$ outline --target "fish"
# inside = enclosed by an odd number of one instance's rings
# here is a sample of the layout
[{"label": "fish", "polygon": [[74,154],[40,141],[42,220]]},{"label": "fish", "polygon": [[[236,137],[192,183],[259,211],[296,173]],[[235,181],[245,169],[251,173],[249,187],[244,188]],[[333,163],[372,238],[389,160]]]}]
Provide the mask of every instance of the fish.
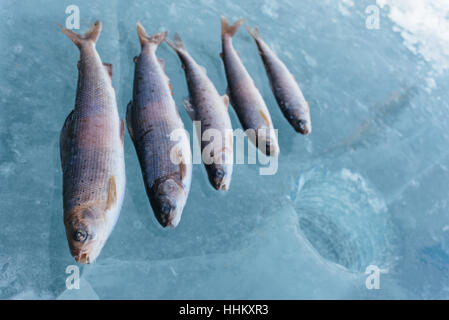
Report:
[{"label": "fish", "polygon": [[220,55],[223,61],[228,85],[227,93],[230,99],[230,102],[236,112],[242,126],[245,131],[249,129],[255,134],[248,135],[249,140],[262,152],[269,156],[277,156],[279,153],[279,147],[276,134],[273,125],[270,114],[263,98],[241,60],[239,55],[233,47],[232,38],[244,21],[240,19],[231,26],[225,17],[221,16],[221,25],[222,51]]},{"label": "fish", "polygon": [[133,92],[133,98],[127,106],[127,127],[135,148],[139,161],[147,195],[156,218],[163,227],[176,227],[181,219],[182,212],[187,200],[190,188],[192,175],[192,156],[188,136],[172,95],[172,90],[169,79],[164,70],[164,61],[156,56],[157,47],[166,39],[167,32],[162,32],[149,36],[142,25],[138,21],[137,31],[141,46],[141,54],[134,58],[135,70]]},{"label": "fish", "polygon": [[80,59],[77,65],[79,74],[74,108],[67,117],[60,133],[60,157],[63,174],[63,199],[64,221],[68,243],[72,255],[77,262],[85,264],[94,262],[97,258],[110,235],[119,217],[125,193],[124,122],[120,120],[116,101],[115,91],[112,85],[112,64],[103,63],[96,49],[96,43],[103,27],[100,21],[96,21],[83,36],[82,36],[60,26],[63,33],[74,42],[80,51]]},{"label": "fish", "polygon": [[[173,41],[166,40],[166,43],[176,52],[180,59],[186,76],[189,93],[189,98],[184,100],[184,105],[187,112],[193,121],[198,121],[201,125],[198,136],[204,163],[211,185],[217,190],[227,191],[230,185],[233,167],[233,137],[232,126],[228,111],[229,99],[227,95],[220,96],[214,85],[208,77],[206,69],[194,60],[185,47],[179,35],[175,33]],[[212,134],[212,138],[207,136]]]},{"label": "fish", "polygon": [[311,134],[312,126],[311,120],[309,103],[305,100],[304,96],[295,78],[285,65],[261,38],[258,27],[252,29],[248,26],[248,30],[251,36],[255,41],[266,71],[271,89],[280,108],[283,114],[295,131],[305,135]]}]

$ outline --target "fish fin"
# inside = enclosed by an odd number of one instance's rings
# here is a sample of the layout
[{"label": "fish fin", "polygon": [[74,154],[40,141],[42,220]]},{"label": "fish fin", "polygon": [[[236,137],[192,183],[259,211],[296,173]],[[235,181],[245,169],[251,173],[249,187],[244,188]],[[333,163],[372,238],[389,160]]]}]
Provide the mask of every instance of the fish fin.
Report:
[{"label": "fish fin", "polygon": [[183,43],[181,38],[178,33],[175,33],[173,39],[173,41],[171,41],[167,39],[165,40],[168,45],[174,50],[177,51],[181,50],[185,50],[185,47]]},{"label": "fish fin", "polygon": [[251,29],[248,25],[247,27],[248,31],[253,39],[256,40],[259,38],[259,31],[258,27],[252,28]]},{"label": "fish fin", "polygon": [[65,163],[65,158],[68,151],[68,150],[70,135],[72,116],[74,112],[74,110],[72,110],[66,118],[60,134],[60,152],[61,166],[64,171]]},{"label": "fish fin", "polygon": [[58,25],[63,33],[70,39],[71,39],[78,48],[81,48],[83,44],[87,42],[95,45],[101,32],[102,26],[101,22],[97,20],[87,31],[84,35],[85,36],[82,36],[66,28],[59,24]]},{"label": "fish fin", "polygon": [[174,95],[173,91],[173,87],[171,83],[168,83],[168,84],[170,91],[171,95],[173,96]]},{"label": "fish fin", "polygon": [[183,104],[189,116],[193,121],[194,118],[194,110],[191,103],[189,98],[187,98],[183,100]]},{"label": "fish fin", "polygon": [[108,197],[106,205],[106,210],[108,210],[113,207],[116,202],[117,202],[117,198],[116,181],[114,176],[111,176],[109,180],[108,193]]},{"label": "fish fin", "polygon": [[168,33],[167,31],[154,34],[152,36],[148,36],[147,32],[146,31],[140,22],[137,22],[137,31],[140,42],[142,47],[147,43],[151,43],[156,45],[157,46],[166,39]]},{"label": "fish fin", "polygon": [[221,51],[219,55],[222,60],[223,60],[223,53]]},{"label": "fish fin", "polygon": [[184,159],[181,154],[180,159],[180,161],[178,165],[179,169],[180,176],[180,180],[183,181],[186,175],[187,171],[187,167],[185,163]]},{"label": "fish fin", "polygon": [[97,20],[88,30],[84,35],[84,38],[87,40],[91,41],[95,44],[96,43],[101,32],[102,25],[100,21]]},{"label": "fish fin", "polygon": [[120,122],[120,138],[123,146],[124,143],[124,139],[125,127],[125,122],[126,121],[122,120]]},{"label": "fish fin", "polygon": [[103,63],[103,65],[109,76],[112,82],[113,69],[113,65],[110,63]]},{"label": "fish fin", "polygon": [[72,110],[66,118],[63,126],[63,129],[65,129],[69,127],[71,123],[72,116],[74,112],[74,110]]},{"label": "fish fin", "polygon": [[180,180],[182,183],[187,173],[187,170],[186,161],[183,155],[182,149],[178,146],[175,146],[176,150],[175,149],[178,166],[178,171]]},{"label": "fish fin", "polygon": [[263,110],[259,110],[259,112],[262,117],[264,121],[268,128],[269,127],[271,126],[271,123],[268,117],[264,112]]},{"label": "fish fin", "polygon": [[240,19],[236,21],[233,25],[230,25],[228,20],[223,16],[220,17],[221,21],[221,34],[223,38],[226,35],[233,37],[234,35],[242,24],[243,24],[244,20],[245,19]]},{"label": "fish fin", "polygon": [[165,71],[165,61],[161,58],[157,58],[158,61],[163,70]]},{"label": "fish fin", "polygon": [[133,142],[135,142],[135,140],[132,125],[132,115],[133,101],[131,100],[128,104],[127,106],[126,119],[128,131]]},{"label": "fish fin", "polygon": [[[180,51],[184,51],[186,53],[185,47],[183,43],[181,38],[178,33],[175,33],[174,38],[173,36],[173,41],[171,41],[167,39],[165,39],[165,41],[179,56]],[[185,65],[183,61],[183,59],[181,59],[181,65],[183,69],[185,69]]]},{"label": "fish fin", "polygon": [[227,108],[228,108],[229,102],[229,96],[226,94],[225,93],[222,97],[224,103],[226,107]]},{"label": "fish fin", "polygon": [[133,62],[136,63],[137,63],[138,57],[139,56],[136,56],[133,58]]},{"label": "fish fin", "polygon": [[206,74],[207,74],[207,69],[203,66],[199,66],[202,71]]}]

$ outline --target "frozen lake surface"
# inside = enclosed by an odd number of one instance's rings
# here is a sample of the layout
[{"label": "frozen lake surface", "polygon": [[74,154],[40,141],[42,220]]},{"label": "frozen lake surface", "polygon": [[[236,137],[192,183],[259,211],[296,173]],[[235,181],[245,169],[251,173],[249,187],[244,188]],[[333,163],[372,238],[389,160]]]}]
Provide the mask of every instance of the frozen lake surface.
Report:
[{"label": "frozen lake surface", "polygon": [[[377,0],[373,1],[330,0],[228,1],[133,1],[58,1],[50,5],[45,1],[22,1],[2,0],[1,4],[0,59],[0,298],[171,299],[224,298],[247,299],[350,299],[410,298],[417,299],[449,299],[449,6],[446,1]],[[225,195],[211,189],[203,165],[194,165],[192,187],[180,225],[174,230],[162,229],[154,217],[145,194],[137,156],[127,132],[125,138],[127,189],[122,212],[115,229],[95,264],[81,267],[80,290],[66,290],[66,267],[75,263],[68,249],[62,217],[62,175],[59,158],[59,133],[65,118],[74,105],[79,51],[56,27],[66,21],[65,7],[73,4],[80,8],[81,33],[96,19],[103,21],[103,30],[96,47],[102,60],[114,64],[113,82],[121,118],[131,97],[134,68],[132,60],[140,51],[135,25],[139,19],[149,33],[165,30],[179,33],[193,57],[208,70],[208,74],[221,94],[226,90],[225,74],[219,55],[221,49],[219,16],[223,14],[232,20],[243,17],[249,26],[259,26],[263,38],[286,64],[297,79],[311,108],[313,133],[305,137],[294,132],[277,107],[254,42],[243,26],[234,38],[234,45],[268,105],[275,126],[279,131],[280,156],[278,172],[271,176],[260,176],[258,165],[235,165],[231,189]],[[158,50],[173,85],[174,96],[186,128],[192,132],[191,121],[181,104],[187,93],[185,77],[176,54],[165,43]],[[367,266],[376,266],[380,271],[380,290],[367,289]],[[365,9],[379,10],[379,29],[369,29],[365,22],[373,12]],[[233,127],[240,127],[235,111],[229,108]]]}]

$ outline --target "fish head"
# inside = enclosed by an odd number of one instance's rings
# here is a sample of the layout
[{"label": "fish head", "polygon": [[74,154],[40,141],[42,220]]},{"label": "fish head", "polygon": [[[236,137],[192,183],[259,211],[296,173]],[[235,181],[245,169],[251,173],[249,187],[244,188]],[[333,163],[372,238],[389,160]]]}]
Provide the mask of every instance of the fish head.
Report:
[{"label": "fish head", "polygon": [[312,130],[312,126],[310,112],[310,107],[308,102],[303,102],[299,101],[294,110],[290,115],[289,120],[290,124],[294,127],[295,131],[304,135],[310,134]]},{"label": "fish head", "polygon": [[311,133],[312,129],[311,122],[310,120],[302,119],[295,119],[292,124],[293,124],[294,129],[298,132],[304,135],[307,135]]},{"label": "fish head", "polygon": [[70,249],[72,255],[78,263],[88,264],[94,262],[98,256],[104,244],[106,229],[103,219],[100,218],[105,214],[97,209],[87,207],[89,208],[76,208],[65,218],[66,234]]},{"label": "fish head", "polygon": [[231,180],[232,172],[232,165],[228,165],[224,164],[220,165],[217,164],[209,166],[208,170],[208,174],[209,180],[211,184],[216,190],[220,190],[227,191],[229,188]]},{"label": "fish head", "polygon": [[164,227],[169,226],[173,228],[177,226],[181,218],[183,208],[186,201],[186,193],[181,184],[180,184],[172,178],[168,178],[158,181],[156,181],[150,191],[150,201],[155,215],[159,223]]},{"label": "fish head", "polygon": [[220,190],[227,191],[229,187],[231,176],[229,172],[230,170],[225,166],[221,166],[219,167],[214,167],[211,174],[210,179],[213,186],[216,190]]}]

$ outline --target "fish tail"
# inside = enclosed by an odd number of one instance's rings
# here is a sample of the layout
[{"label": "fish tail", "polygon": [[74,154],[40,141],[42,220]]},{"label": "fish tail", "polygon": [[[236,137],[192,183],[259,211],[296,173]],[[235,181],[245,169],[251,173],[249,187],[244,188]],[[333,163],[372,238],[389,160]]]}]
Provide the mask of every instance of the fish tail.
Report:
[{"label": "fish tail", "polygon": [[181,38],[178,33],[175,33],[173,39],[173,41],[171,41],[167,39],[165,40],[168,45],[177,52],[180,50],[185,50],[185,47],[183,43]]},{"label": "fish tail", "polygon": [[157,46],[166,39],[168,33],[167,31],[163,32],[157,33],[151,36],[149,36],[144,28],[140,22],[137,22],[137,31],[140,42],[142,47],[147,43],[151,43],[156,45]]},{"label": "fish tail", "polygon": [[258,27],[252,28],[248,26],[247,27],[248,31],[253,39],[256,40],[259,38],[259,31]]},{"label": "fish tail", "polygon": [[98,19],[94,24],[90,26],[90,27],[84,35],[84,36],[78,34],[68,29],[63,27],[62,25],[58,24],[62,32],[70,39],[71,39],[78,48],[81,48],[83,44],[87,43],[91,43],[95,45],[98,39],[101,32],[102,26],[101,22]]},{"label": "fish tail", "polygon": [[236,21],[233,25],[230,25],[229,21],[223,16],[220,17],[221,21],[221,34],[223,38],[225,35],[229,35],[231,37],[235,34],[244,21],[244,19],[240,19]]}]

